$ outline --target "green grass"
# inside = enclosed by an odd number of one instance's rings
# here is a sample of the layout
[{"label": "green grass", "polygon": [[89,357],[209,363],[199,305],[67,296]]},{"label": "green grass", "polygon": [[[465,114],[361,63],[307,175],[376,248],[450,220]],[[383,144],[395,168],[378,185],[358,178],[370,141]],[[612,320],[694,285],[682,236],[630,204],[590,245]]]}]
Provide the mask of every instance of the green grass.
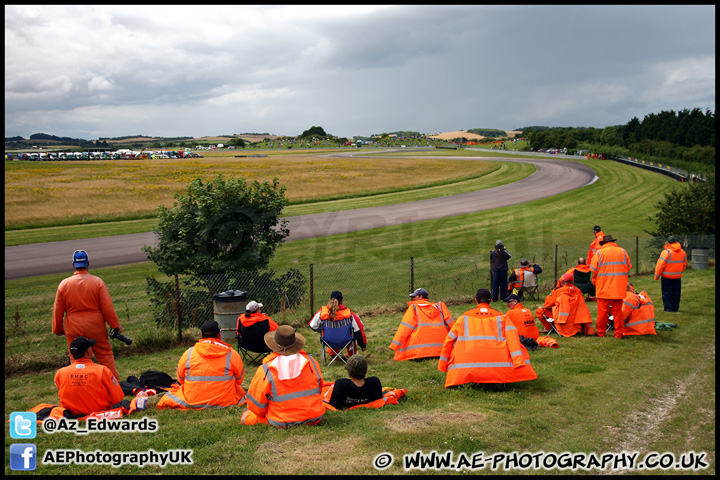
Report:
[{"label": "green grass", "polygon": [[[606,233],[612,233],[632,255],[632,260],[644,273],[653,268],[656,253],[646,247],[647,239],[641,232],[651,227],[648,217],[652,212],[650,208],[666,189],[677,184],[661,175],[613,162],[590,161],[601,179],[595,184],[551,198],[522,205],[434,220],[368,230],[349,234],[288,242],[278,249],[271,266],[278,269],[297,268],[306,275],[312,262],[316,268],[315,305],[324,301],[329,290],[340,289],[363,298],[361,307],[373,308],[378,302],[387,303],[402,296],[396,292],[409,288],[409,258],[417,259],[416,284],[422,283],[435,294],[452,297],[470,295],[481,286],[488,286],[488,254],[496,239],[502,239],[516,259],[531,258],[545,268],[545,282],[551,285],[554,276],[555,246],[558,245],[558,273],[562,273],[580,256],[584,256],[591,239],[593,225],[600,224]],[[56,286],[70,272],[5,282],[5,307],[6,352],[20,353],[29,346],[53,357],[62,353],[62,343],[49,332],[48,324]],[[122,322],[134,330],[142,330],[148,311],[144,275],[163,277],[152,262],[91,270],[108,284]],[[642,236],[639,263],[634,252],[636,235]],[[610,197],[604,192],[614,186],[623,193]],[[19,330],[12,327],[17,322],[26,322]],[[23,336],[13,335],[14,331],[25,331]]]},{"label": "green grass", "polygon": [[[444,375],[436,370],[436,361],[394,362],[388,346],[401,317],[406,293],[393,302],[377,302],[360,288],[379,289],[392,282],[408,287],[407,262],[411,255],[437,267],[416,271],[416,284],[431,288],[448,281],[434,278],[438,272],[461,268],[447,263],[451,258],[480,265],[477,278],[461,278],[459,289],[468,295],[448,304],[455,317],[473,306],[466,298],[486,282],[486,258],[496,239],[501,237],[516,259],[535,256],[551,280],[555,244],[565,265],[586,252],[596,223],[630,252],[635,238],[651,227],[648,218],[656,201],[677,183],[661,175],[612,162],[583,161],[597,170],[600,181],[576,191],[524,205],[401,226],[287,243],[280,248],[273,263],[278,267],[294,266],[305,269],[310,262],[327,265],[351,308],[361,312],[367,327],[370,374],[379,376],[385,386],[409,388],[399,405],[379,409],[329,413],[319,427],[300,427],[286,431],[263,426],[244,427],[239,424],[240,407],[219,411],[188,412],[147,410],[146,416],[158,419],[161,429],[155,434],[95,434],[84,436],[40,433],[35,442],[40,453],[50,448],[79,448],[83,450],[130,451],[193,448],[195,465],[144,468],[99,466],[40,466],[38,473],[47,474],[273,474],[289,472],[300,474],[375,474],[372,461],[376,454],[391,452],[396,464],[383,473],[402,474],[402,456],[417,451],[487,452],[622,452],[708,452],[711,468],[694,473],[715,474],[715,284],[714,267],[706,271],[688,270],[683,278],[681,313],[669,314],[656,307],[656,320],[680,325],[672,331],[618,341],[610,337],[559,339],[560,348],[530,352],[539,379],[512,385],[505,392],[491,386],[443,389]],[[52,370],[5,378],[6,414],[57,400]],[[151,354],[117,357],[118,367],[124,377],[154,368],[173,374],[186,344],[168,349],[160,344]],[[109,284],[141,282],[143,274],[158,274],[153,265],[149,263],[92,270]],[[6,299],[24,292],[52,292],[64,274],[5,282]],[[647,290],[656,305],[661,305],[660,286],[647,274],[632,278],[638,290]],[[45,313],[29,320],[39,332],[49,332],[50,318]],[[319,354],[317,335],[300,325],[308,341],[307,351]],[[342,367],[334,365],[322,370],[328,382],[345,375]],[[646,274],[653,262],[650,254],[640,257]],[[7,452],[12,441],[6,432],[6,473],[10,473]],[[249,385],[254,369],[249,367],[244,384]],[[631,473],[664,474],[662,470]],[[515,474],[544,472],[514,470]],[[597,306],[589,304],[594,319]],[[43,354],[37,347],[27,353]],[[534,309],[538,302],[525,303]]]},{"label": "green grass", "polygon": [[[505,392],[493,386],[471,386],[443,389],[444,374],[436,370],[437,361],[394,362],[388,345],[403,313],[366,317],[370,374],[380,377],[384,386],[408,388],[408,394],[396,405],[377,410],[364,409],[348,412],[328,412],[319,427],[297,427],[287,431],[265,426],[245,427],[238,422],[242,408],[198,412],[160,411],[152,408],[159,398],[151,398],[151,409],[129,418],[151,417],[160,421],[157,434],[91,434],[79,437],[68,433],[40,434],[34,441],[41,456],[47,449],[76,448],[86,451],[131,451],[192,449],[194,465],[143,468],[100,466],[39,466],[37,473],[50,475],[158,473],[176,475],[219,474],[271,474],[279,472],[368,475],[378,473],[371,464],[375,456],[386,451],[393,455],[396,463],[383,473],[402,474],[402,456],[416,451],[461,454],[508,452],[603,452],[638,451],[642,457],[649,452],[707,452],[710,468],[695,473],[715,474],[714,416],[715,301],[707,292],[715,289],[714,270],[688,270],[683,278],[681,313],[671,314],[656,308],[657,321],[677,323],[679,328],[653,336],[633,337],[620,341],[613,338],[582,337],[559,340],[560,348],[529,352],[539,379],[510,385]],[[5,382],[6,413],[20,411],[42,402],[52,403],[57,400],[52,371],[9,378]],[[123,375],[138,375],[147,369],[158,369],[173,374],[185,346],[146,355],[118,358],[118,367]],[[655,303],[660,304],[659,285],[651,276],[635,277],[635,285],[650,292]],[[306,329],[307,351],[317,356],[320,350],[317,335]],[[327,382],[345,375],[341,365],[322,369]],[[472,303],[450,306],[454,318],[472,307]],[[248,386],[255,369],[249,365],[243,385]],[[8,469],[7,453],[11,439],[6,431],[6,474]],[[681,472],[656,470],[636,473],[657,474]],[[514,474],[546,472],[513,470]],[[589,304],[594,317],[597,307]],[[546,473],[564,473],[554,469]]]}]

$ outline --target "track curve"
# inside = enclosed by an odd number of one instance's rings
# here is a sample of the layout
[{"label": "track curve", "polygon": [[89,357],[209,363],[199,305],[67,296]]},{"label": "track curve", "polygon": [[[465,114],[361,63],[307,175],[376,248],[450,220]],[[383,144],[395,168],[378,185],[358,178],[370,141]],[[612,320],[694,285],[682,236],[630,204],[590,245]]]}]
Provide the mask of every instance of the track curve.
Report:
[{"label": "track curve", "polygon": [[[286,241],[349,233],[369,229],[442,218],[514,205],[552,196],[579,188],[592,183],[597,177],[590,167],[576,162],[546,159],[493,158],[466,157],[447,157],[455,158],[523,163],[532,163],[538,170],[523,180],[485,190],[398,204],[349,210],[288,217],[290,234]],[[5,247],[5,280],[9,280],[72,271],[71,258],[72,252],[78,249],[88,250],[92,268],[108,267],[147,261],[146,254],[139,249],[145,245],[157,246],[157,236],[152,232]]]}]

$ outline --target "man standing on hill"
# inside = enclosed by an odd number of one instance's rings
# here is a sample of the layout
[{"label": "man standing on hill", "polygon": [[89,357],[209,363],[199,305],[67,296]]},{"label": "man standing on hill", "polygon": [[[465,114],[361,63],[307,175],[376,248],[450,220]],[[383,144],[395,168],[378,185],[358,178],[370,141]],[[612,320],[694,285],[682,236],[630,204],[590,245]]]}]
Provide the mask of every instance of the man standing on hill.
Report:
[{"label": "man standing on hill", "polygon": [[65,279],[58,285],[53,310],[52,330],[57,336],[65,334],[69,350],[73,340],[81,336],[96,340],[92,350],[99,363],[107,367],[119,381],[119,377],[105,324],[122,333],[119,319],[116,313],[106,285],[102,279],[88,273],[89,260],[87,252],[83,250],[76,250],[73,255],[73,266],[75,270],[72,276]]},{"label": "man standing on hill", "polygon": [[508,271],[509,269],[507,261],[511,258],[511,254],[505,249],[502,240],[497,240],[495,244],[495,249],[490,252],[491,275],[492,301],[497,302],[499,297],[503,300],[507,297]]},{"label": "man standing on hill", "polygon": [[677,312],[679,308],[681,293],[681,278],[686,267],[687,263],[687,256],[680,244],[673,235],[668,237],[667,242],[657,262],[654,274],[654,280],[661,278],[661,286],[664,311],[671,312]]},{"label": "man standing on hill", "polygon": [[597,225],[593,227],[593,231],[595,238],[590,245],[586,260],[588,265],[591,264],[593,256],[596,254],[600,247],[600,241],[604,237],[604,233],[602,231],[600,226]]},{"label": "man standing on hill", "polygon": [[598,308],[596,327],[598,336],[604,337],[606,331],[609,313],[613,316],[614,324],[614,336],[619,339],[623,338],[624,325],[622,313],[622,305],[627,291],[628,277],[632,266],[629,256],[625,250],[617,245],[612,235],[605,235],[599,243],[601,247],[593,257],[591,265],[592,281],[595,285]]}]

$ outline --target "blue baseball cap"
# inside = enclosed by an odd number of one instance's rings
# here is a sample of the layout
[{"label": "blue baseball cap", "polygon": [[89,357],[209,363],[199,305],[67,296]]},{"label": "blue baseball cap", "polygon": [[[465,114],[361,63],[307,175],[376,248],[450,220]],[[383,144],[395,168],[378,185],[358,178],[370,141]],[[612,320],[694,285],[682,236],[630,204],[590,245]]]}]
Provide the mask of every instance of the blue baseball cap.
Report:
[{"label": "blue baseball cap", "polygon": [[423,288],[417,288],[413,293],[409,294],[410,297],[419,296],[424,296],[426,299],[429,295],[429,294],[427,290]]},{"label": "blue baseball cap", "polygon": [[83,250],[76,250],[73,255],[73,264],[74,268],[87,268],[89,265],[89,260],[87,252]]}]

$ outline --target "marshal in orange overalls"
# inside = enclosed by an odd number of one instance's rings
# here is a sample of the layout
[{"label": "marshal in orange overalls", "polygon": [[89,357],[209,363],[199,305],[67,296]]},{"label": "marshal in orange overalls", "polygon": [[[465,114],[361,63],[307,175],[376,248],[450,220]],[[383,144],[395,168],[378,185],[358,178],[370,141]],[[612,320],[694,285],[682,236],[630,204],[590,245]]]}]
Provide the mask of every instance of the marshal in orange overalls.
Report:
[{"label": "marshal in orange overalls", "polygon": [[120,378],[114,359],[106,325],[113,329],[118,328],[120,323],[106,285],[102,279],[89,273],[85,270],[76,270],[71,277],[64,279],[57,288],[53,311],[52,331],[57,335],[65,334],[69,351],[70,343],[80,335],[96,341],[92,348],[93,352],[99,363],[108,367],[116,378]]}]

